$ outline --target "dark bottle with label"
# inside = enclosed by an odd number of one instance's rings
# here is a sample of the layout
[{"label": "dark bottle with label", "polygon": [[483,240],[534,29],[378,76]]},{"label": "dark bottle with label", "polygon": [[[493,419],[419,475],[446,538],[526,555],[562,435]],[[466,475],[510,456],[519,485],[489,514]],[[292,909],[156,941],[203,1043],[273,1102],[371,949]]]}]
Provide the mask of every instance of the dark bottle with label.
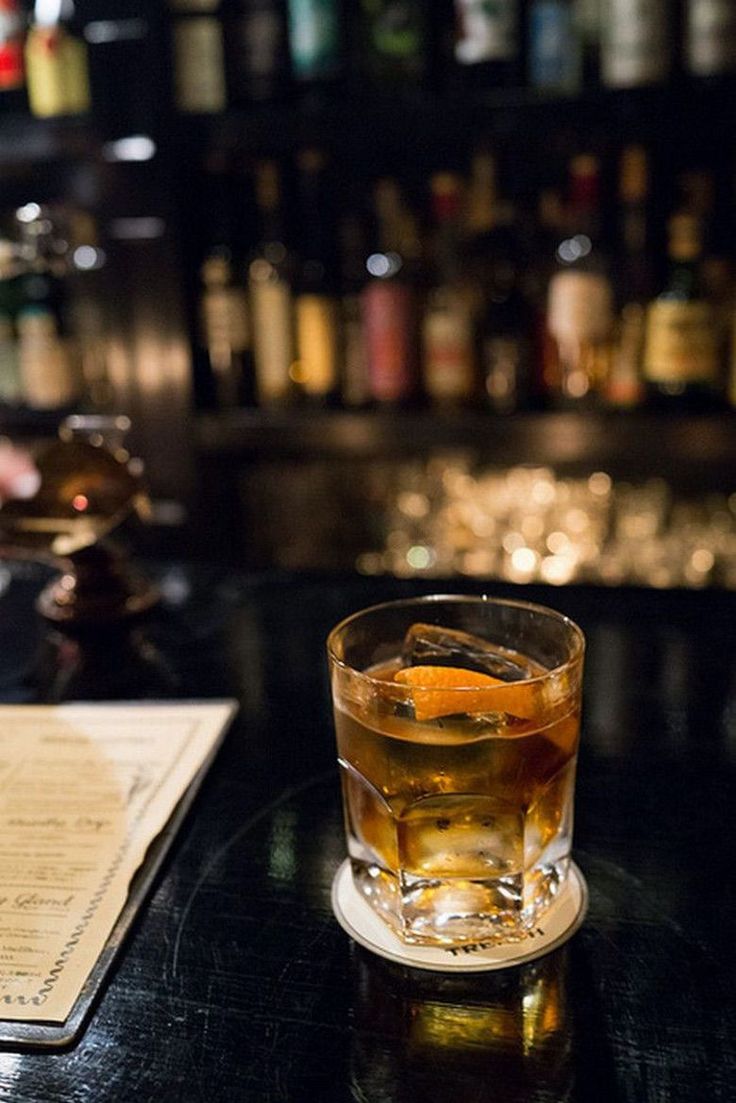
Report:
[{"label": "dark bottle with label", "polygon": [[471,404],[476,396],[476,372],[473,301],[471,292],[464,279],[461,252],[462,183],[453,173],[437,173],[430,181],[434,231],[434,242],[431,286],[427,293],[422,323],[422,378],[424,393],[434,405],[442,407]]},{"label": "dark bottle with label", "polygon": [[455,0],[456,32],[454,55],[465,85],[476,88],[486,88],[515,86],[524,83],[520,0],[494,0],[494,4],[480,0]]},{"label": "dark bottle with label", "polygon": [[720,405],[721,369],[718,329],[715,311],[701,284],[700,265],[702,250],[701,227],[696,216],[683,211],[670,219],[668,253],[670,268],[666,286],[647,308],[643,370],[650,402],[657,407],[675,409],[707,409]]},{"label": "dark bottle with label", "polygon": [[365,260],[367,235],[365,222],[358,203],[350,206],[340,220],[339,232],[340,254],[340,292],[341,296],[340,313],[341,359],[341,396],[343,404],[348,407],[360,408],[366,406],[370,401],[366,343],[361,303],[361,293],[366,282]]},{"label": "dark bottle with label", "polygon": [[360,0],[359,59],[359,70],[377,90],[391,93],[397,89],[408,91],[422,86],[428,76],[429,62],[429,20],[425,5],[419,0]]},{"label": "dark bottle with label", "polygon": [[337,291],[337,265],[335,231],[331,213],[333,209],[325,155],[317,149],[306,149],[298,155],[298,196],[299,226],[298,261],[294,292],[294,314],[296,358],[290,372],[299,397],[312,405],[333,405],[337,402],[339,379],[339,303]]},{"label": "dark bottle with label", "polygon": [[503,261],[500,257],[494,268],[492,281],[486,292],[486,305],[480,328],[479,341],[481,368],[486,399],[491,409],[498,413],[510,414],[529,405],[533,394],[532,366],[534,327],[534,317],[531,305],[523,293],[513,254],[509,254]]},{"label": "dark bottle with label", "polygon": [[278,406],[289,402],[294,394],[291,373],[294,357],[293,295],[292,291],[293,259],[287,240],[282,178],[278,164],[269,160],[257,163],[255,174],[255,197],[259,223],[260,242],[248,264],[248,286],[250,313],[252,324],[256,391],[259,404],[266,406]]},{"label": "dark bottle with label", "polygon": [[229,101],[238,106],[279,100],[287,93],[289,85],[289,55],[285,8],[278,0],[230,0],[224,10],[223,18],[225,33],[226,65]]},{"label": "dark bottle with label", "polygon": [[252,404],[255,390],[254,385],[250,326],[246,291],[234,279],[230,256],[226,250],[221,249],[211,253],[204,262],[201,272],[202,291],[200,300],[199,323],[200,340],[214,389],[216,403],[221,409]]},{"label": "dark bottle with label", "polygon": [[619,167],[618,196],[618,233],[616,264],[615,296],[618,315],[616,334],[608,377],[604,386],[604,398],[609,405],[626,408],[639,405],[644,399],[644,387],[641,369],[646,310],[653,291],[652,253],[653,247],[649,208],[649,160],[646,150],[640,146],[628,146],[622,151]]}]

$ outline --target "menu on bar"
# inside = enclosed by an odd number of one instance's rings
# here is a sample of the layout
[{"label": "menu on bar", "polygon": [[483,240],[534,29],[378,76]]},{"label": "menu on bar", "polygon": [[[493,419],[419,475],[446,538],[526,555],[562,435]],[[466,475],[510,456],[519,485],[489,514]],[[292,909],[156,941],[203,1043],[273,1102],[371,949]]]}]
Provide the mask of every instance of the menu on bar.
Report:
[{"label": "menu on bar", "polygon": [[237,707],[231,701],[198,703],[67,704],[56,706],[0,706],[0,1019],[27,1022],[63,1023],[67,1019],[125,904],[131,879],[144,861],[148,847],[166,825],[182,796],[213,754]]}]

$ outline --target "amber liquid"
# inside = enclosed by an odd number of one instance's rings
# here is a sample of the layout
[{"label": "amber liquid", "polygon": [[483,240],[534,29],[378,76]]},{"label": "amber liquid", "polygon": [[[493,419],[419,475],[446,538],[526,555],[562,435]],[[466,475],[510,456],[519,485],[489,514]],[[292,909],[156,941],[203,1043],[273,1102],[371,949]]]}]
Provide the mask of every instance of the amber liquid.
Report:
[{"label": "amber liquid", "polygon": [[[349,848],[356,885],[406,941],[439,943],[524,936],[556,894],[567,874],[572,828],[572,800],[579,728],[578,699],[559,695],[552,706],[546,706],[542,686],[532,720],[499,715],[452,715],[420,724],[390,692],[376,694],[366,701],[337,700],[336,723]],[[370,671],[372,678],[391,679],[399,665],[397,660]]]}]

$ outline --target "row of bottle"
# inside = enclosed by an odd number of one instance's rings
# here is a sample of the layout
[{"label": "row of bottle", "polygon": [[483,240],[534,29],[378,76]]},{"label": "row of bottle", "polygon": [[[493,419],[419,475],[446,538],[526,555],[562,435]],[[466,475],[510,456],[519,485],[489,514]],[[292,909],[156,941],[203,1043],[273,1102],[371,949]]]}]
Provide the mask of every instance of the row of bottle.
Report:
[{"label": "row of bottle", "polygon": [[6,217],[0,242],[0,405],[41,411],[69,408],[81,401],[103,402],[106,396],[105,335],[96,288],[88,281],[104,263],[104,251],[97,246],[95,223],[85,211],[68,209],[51,209],[31,202]]},{"label": "row of bottle", "polygon": [[[634,145],[620,151],[614,237],[605,237],[601,210],[600,161],[586,152],[572,158],[566,192],[542,191],[534,218],[498,195],[495,158],[483,149],[474,157],[468,181],[452,172],[435,173],[430,182],[430,220],[422,226],[395,179],[376,181],[369,232],[358,208],[337,213],[325,155],[311,148],[299,154],[296,197],[286,204],[278,165],[270,160],[256,165],[255,181],[260,243],[248,257],[238,257],[225,239],[211,249],[202,266],[196,362],[199,397],[202,404],[270,406],[305,401],[359,406],[427,401],[435,406],[480,405],[503,413],[534,406],[588,403],[633,407],[654,396],[670,404],[719,405],[734,388],[732,339],[736,298],[733,257],[713,252],[712,242],[726,239],[725,226],[715,223],[711,182],[707,172],[685,173],[668,228],[668,263],[661,263],[651,213],[649,160],[645,149]],[[296,217],[293,243],[286,229],[287,207]]]},{"label": "row of bottle", "polygon": [[736,72],[736,7],[731,0],[499,0],[436,0],[277,0],[172,0],[175,102],[183,112],[219,112],[228,105],[280,98],[288,88],[338,84],[360,88],[370,85],[393,92],[399,87],[430,87],[437,91],[523,86],[551,93],[574,95],[595,84],[614,89],[666,83],[679,71],[701,78]]},{"label": "row of bottle", "polygon": [[[366,85],[394,91],[399,87],[428,87],[440,91],[522,86],[572,96],[597,83],[610,88],[628,88],[667,82],[678,71],[705,78],[736,71],[736,7],[731,0],[518,0],[439,0],[431,5],[424,0],[169,0],[173,103],[183,112],[220,112],[228,105],[280,99],[292,89],[340,83],[362,89]],[[142,0],[128,0],[122,5],[98,4],[101,15],[90,18],[93,8],[75,9],[74,0],[36,0],[31,11],[21,0],[0,0],[0,107],[26,104],[36,116],[82,115],[91,109],[90,62],[96,62],[109,113],[133,116],[126,101],[146,99],[145,89],[168,64],[161,56],[166,40],[156,17]]]}]

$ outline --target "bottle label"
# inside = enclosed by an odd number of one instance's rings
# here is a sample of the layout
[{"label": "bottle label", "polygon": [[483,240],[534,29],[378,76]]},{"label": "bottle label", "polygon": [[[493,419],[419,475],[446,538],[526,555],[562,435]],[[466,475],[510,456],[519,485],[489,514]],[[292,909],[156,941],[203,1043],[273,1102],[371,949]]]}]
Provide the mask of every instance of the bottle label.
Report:
[{"label": "bottle label", "polygon": [[606,8],[607,18],[604,24],[602,40],[602,70],[603,82],[610,87],[631,87],[664,81],[669,74],[671,55],[670,31],[667,0],[611,0]]},{"label": "bottle label", "polygon": [[226,97],[222,33],[220,23],[214,17],[202,17],[178,21],[174,28],[174,85],[176,104],[181,111],[195,113],[210,113],[222,111],[226,105]]},{"label": "bottle label", "polygon": [[655,301],[648,307],[644,359],[644,373],[647,379],[655,383],[717,383],[719,363],[717,330],[713,310],[708,302]]},{"label": "bottle label", "polygon": [[579,90],[581,78],[581,57],[572,17],[572,8],[561,0],[538,0],[531,8],[530,19],[529,75],[532,86],[542,89],[552,89],[573,93]]},{"label": "bottle label", "polygon": [[340,65],[340,30],[337,0],[289,0],[289,33],[290,47],[295,77],[303,79],[315,79],[332,76]]},{"label": "bottle label", "polygon": [[297,350],[297,361],[294,367],[295,380],[307,395],[322,396],[329,394],[337,384],[338,360],[338,344],[337,305],[334,300],[326,296],[314,294],[305,294],[297,297],[295,305]]},{"label": "bottle label", "polygon": [[26,46],[26,58],[29,104],[33,114],[40,117],[85,113],[90,108],[90,98],[86,48],[83,42],[71,37],[61,27],[45,28],[41,27],[30,31]]},{"label": "bottle label", "polygon": [[550,281],[548,293],[548,311],[547,324],[550,334],[562,345],[579,345],[601,343],[609,338],[613,322],[613,297],[610,283],[604,275],[590,272],[565,271],[556,273]]},{"label": "bottle label", "polygon": [[283,401],[288,395],[290,388],[290,370],[293,360],[292,313],[292,300],[289,286],[285,281],[276,279],[272,281],[250,280],[250,293],[256,384],[259,400],[265,404]]},{"label": "bottle label", "polygon": [[474,388],[474,364],[472,330],[469,316],[459,311],[436,309],[430,309],[425,316],[423,324],[423,365],[425,390],[429,397],[438,400],[463,400],[472,397]]},{"label": "bottle label", "polygon": [[415,325],[415,306],[413,292],[408,286],[376,280],[368,284],[363,293],[363,306],[371,396],[379,401],[398,401],[409,396],[413,392],[416,369],[416,352],[414,343]]},{"label": "bottle label", "polygon": [[24,80],[23,45],[23,25],[20,10],[3,6],[0,10],[0,91],[9,91],[22,87]]},{"label": "bottle label", "polygon": [[736,6],[732,0],[690,0],[687,17],[687,61],[690,72],[698,76],[709,76],[736,70]]},{"label": "bottle label", "polygon": [[517,0],[455,0],[458,30],[455,47],[455,56],[459,63],[469,65],[487,61],[507,61],[515,59],[518,49],[517,27],[518,7]]}]

